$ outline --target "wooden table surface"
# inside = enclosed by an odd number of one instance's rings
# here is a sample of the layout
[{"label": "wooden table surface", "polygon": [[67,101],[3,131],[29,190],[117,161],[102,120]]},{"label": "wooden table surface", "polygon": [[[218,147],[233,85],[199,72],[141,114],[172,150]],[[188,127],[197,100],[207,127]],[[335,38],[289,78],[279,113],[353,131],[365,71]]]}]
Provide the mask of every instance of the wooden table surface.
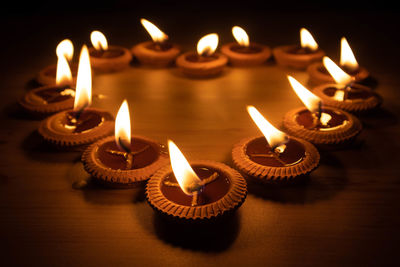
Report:
[{"label": "wooden table surface", "polygon": [[[55,48],[58,42],[67,37],[74,41],[77,56],[83,42],[88,43],[91,29],[101,29],[108,37],[110,44],[120,44],[128,47],[148,38],[138,22],[139,13],[116,13],[45,15],[14,15],[1,19],[4,46],[1,52],[2,85],[0,89],[1,126],[0,133],[0,234],[1,240],[0,265],[101,266],[135,265],[142,266],[258,266],[293,266],[327,265],[368,266],[398,265],[400,213],[399,114],[400,85],[398,59],[397,14],[388,12],[333,13],[256,12],[239,16],[238,10],[219,16],[220,8],[207,21],[199,14],[156,14],[146,11],[143,16],[152,19],[186,49],[191,49],[202,35],[213,31],[221,33],[221,43],[231,41],[230,27],[235,24],[244,25],[253,40],[273,46],[297,42],[299,27],[307,26],[322,46],[333,59],[339,55],[339,39],[343,34],[347,37],[360,63],[371,71],[376,82],[375,90],[385,98],[382,108],[369,116],[363,116],[364,129],[352,147],[321,152],[321,165],[311,175],[308,183],[298,186],[275,188],[251,186],[245,203],[231,220],[208,231],[173,227],[159,219],[144,199],[142,190],[110,190],[94,185],[83,169],[79,153],[54,151],[43,143],[36,131],[39,121],[27,118],[16,105],[16,100],[34,85],[31,81],[40,69],[55,62]],[[148,136],[159,141],[174,140],[189,160],[205,159],[231,163],[231,147],[242,138],[260,134],[245,110],[247,104],[255,105],[274,125],[280,125],[285,112],[301,105],[286,79],[288,72],[305,84],[308,78],[306,73],[282,68],[272,62],[257,68],[229,68],[218,78],[203,80],[186,79],[175,68],[154,70],[135,65],[121,73],[98,75],[93,78],[93,93],[106,95],[105,99],[94,99],[93,106],[104,108],[115,114],[124,97],[130,104],[133,134]]]}]

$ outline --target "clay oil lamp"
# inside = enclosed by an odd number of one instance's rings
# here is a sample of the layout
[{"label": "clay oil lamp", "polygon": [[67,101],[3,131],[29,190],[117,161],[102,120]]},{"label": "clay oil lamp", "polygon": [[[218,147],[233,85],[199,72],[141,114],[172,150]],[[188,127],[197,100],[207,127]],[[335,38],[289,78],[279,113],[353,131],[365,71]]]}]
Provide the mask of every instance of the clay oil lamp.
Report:
[{"label": "clay oil lamp", "polygon": [[97,31],[93,31],[90,36],[91,42],[93,47],[89,48],[90,59],[93,70],[96,72],[104,73],[121,71],[129,66],[132,59],[132,56],[129,50],[123,47],[119,46],[109,46],[106,38],[103,33]]},{"label": "clay oil lamp", "polygon": [[238,26],[234,26],[232,29],[232,33],[237,43],[230,43],[226,44],[221,47],[221,53],[227,56],[231,65],[239,67],[243,67],[259,65],[263,63],[271,57],[271,49],[267,46],[251,42],[250,44],[249,37],[246,32],[242,28]]},{"label": "clay oil lamp", "polygon": [[326,106],[322,106],[322,99],[311,92],[291,76],[288,76],[289,81],[293,89],[304,104],[305,107],[295,109],[288,112],[284,115],[283,125],[289,134],[306,140],[316,145],[334,145],[347,143],[354,139],[361,130],[362,126],[359,120],[355,117],[347,112],[337,108]]},{"label": "clay oil lamp", "polygon": [[324,105],[338,108],[352,112],[364,112],[378,107],[382,103],[382,98],[368,87],[355,83],[355,78],[345,72],[328,57],[324,57],[323,62],[324,66],[334,79],[334,82],[322,84],[314,88],[313,91],[323,101]]},{"label": "clay oil lamp", "polygon": [[179,221],[207,221],[211,219],[220,218],[225,215],[230,214],[238,208],[244,201],[247,194],[246,180],[236,171],[224,164],[212,161],[193,161],[189,164],[182,153],[172,141],[168,141],[170,160],[171,164],[162,168],[153,175],[147,183],[146,192],[146,198],[150,205],[158,212],[164,215],[168,218],[173,218]]},{"label": "clay oil lamp", "polygon": [[[370,75],[368,71],[364,67],[360,67],[345,37],[344,36],[341,40],[340,66],[342,70],[352,77],[355,82],[361,82],[367,79]],[[316,62],[311,65],[306,69],[309,74],[310,84],[318,85],[328,83],[334,83],[335,81],[326,68],[322,62]]]},{"label": "clay oil lamp", "polygon": [[140,43],[132,47],[131,51],[133,55],[137,58],[140,63],[147,66],[159,68],[166,67],[172,64],[180,52],[180,48],[176,45],[168,42],[168,36],[152,23],[147,20],[142,18],[141,23],[153,40]]},{"label": "clay oil lamp", "polygon": [[295,45],[289,45],[281,46],[274,48],[272,52],[277,63],[282,66],[287,67],[304,70],[311,64],[317,61],[321,61],[322,58],[325,54],[323,50],[321,50],[311,34],[307,29],[301,27],[300,34],[301,46]]},{"label": "clay oil lamp", "polygon": [[71,71],[72,81],[74,85],[76,81],[77,69],[77,64],[71,64],[71,68],[68,63],[72,60],[74,52],[74,48],[72,43],[69,39],[65,39],[58,44],[56,49],[56,53],[58,61],[56,65],[51,65],[45,68],[38,73],[36,80],[39,84],[44,85],[56,85],[57,72],[58,68],[66,68],[67,64],[70,73]]},{"label": "clay oil lamp", "polygon": [[75,91],[74,88],[71,71],[66,57],[71,51],[67,51],[72,47],[64,46],[62,41],[57,49],[58,55],[59,53],[56,71],[56,83],[52,85],[43,86],[32,90],[25,94],[19,101],[20,106],[30,114],[36,117],[42,117],[64,110],[73,108]]},{"label": "clay oil lamp", "polygon": [[80,150],[89,144],[113,133],[114,123],[112,115],[105,111],[90,107],[91,101],[91,92],[92,86],[90,62],[88,50],[85,44],[81,51],[78,70],[77,82],[73,109],[62,111],[51,116],[41,122],[38,131],[44,140],[58,148],[68,150]]},{"label": "clay oil lamp", "polygon": [[99,140],[88,147],[83,153],[82,158],[85,170],[96,180],[110,187],[117,188],[127,188],[141,185],[145,182],[161,167],[169,163],[168,154],[163,145],[144,137],[136,136],[131,137],[131,125],[128,105],[126,99],[122,104],[116,117],[115,126],[115,136],[110,136]]},{"label": "clay oil lamp", "polygon": [[197,53],[193,52],[188,52],[181,55],[176,59],[176,64],[179,69],[186,75],[190,77],[199,78],[205,78],[215,76],[220,74],[223,70],[227,63],[228,59],[225,55],[215,52],[218,45],[218,41],[219,39],[217,34],[213,33],[205,36],[200,39],[197,45]]},{"label": "clay oil lamp", "polygon": [[245,138],[235,145],[232,151],[233,162],[236,167],[245,177],[258,181],[269,183],[275,183],[291,181],[296,178],[303,177],[316,168],[319,163],[320,156],[317,149],[310,143],[302,139],[286,135],[285,133],[277,129],[264,118],[254,106],[248,106],[247,110],[250,116],[263,134],[263,136]]}]

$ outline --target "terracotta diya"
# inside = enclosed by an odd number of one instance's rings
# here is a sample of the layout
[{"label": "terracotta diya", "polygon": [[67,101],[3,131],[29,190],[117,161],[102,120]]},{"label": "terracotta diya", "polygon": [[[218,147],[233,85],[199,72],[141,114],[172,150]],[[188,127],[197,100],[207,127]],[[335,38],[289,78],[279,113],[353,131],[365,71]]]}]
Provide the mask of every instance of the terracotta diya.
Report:
[{"label": "terracotta diya", "polygon": [[362,129],[362,125],[358,119],[352,115],[340,109],[327,106],[322,106],[322,99],[312,93],[291,76],[288,76],[289,81],[294,90],[306,107],[295,109],[288,112],[284,117],[283,124],[288,133],[292,135],[306,140],[317,145],[330,145],[347,143],[354,139]]},{"label": "terracotta diya", "polygon": [[[341,45],[340,66],[346,73],[352,77],[355,82],[361,82],[367,79],[370,75],[368,71],[364,67],[360,67],[345,37],[341,38]],[[311,84],[318,85],[328,83],[334,83],[335,81],[326,68],[322,62],[316,62],[308,67],[307,71],[309,74],[309,79]]]},{"label": "terracotta diya", "polygon": [[141,64],[153,67],[165,67],[173,63],[180,52],[180,48],[176,45],[168,42],[168,36],[152,23],[147,20],[142,18],[141,23],[150,35],[153,41],[149,41],[140,43],[132,47],[131,50],[132,54],[136,57]]},{"label": "terracotta diya", "polygon": [[22,97],[19,101],[20,106],[32,115],[39,117],[41,117],[55,113],[64,110],[73,108],[75,92],[74,89],[71,71],[69,67],[68,62],[63,53],[61,53],[57,63],[56,84],[41,87],[31,90]]},{"label": "terracotta diya", "polygon": [[246,180],[236,171],[224,164],[212,161],[193,161],[189,164],[181,152],[173,142],[168,142],[171,165],[165,166],[154,174],[147,183],[146,192],[146,198],[149,204],[158,212],[170,218],[186,221],[205,221],[211,219],[220,218],[225,215],[230,214],[242,205],[247,194]]},{"label": "terracotta diya", "polygon": [[308,174],[318,166],[320,157],[318,151],[311,143],[299,138],[289,136],[277,129],[272,125],[260,114],[256,108],[248,105],[247,110],[251,117],[263,134],[264,136],[245,138],[235,145],[232,151],[232,156],[233,162],[239,171],[247,177],[257,179],[255,180],[269,183],[274,182],[291,181],[297,177],[302,177]]},{"label": "terracotta diya", "polygon": [[105,136],[112,134],[114,126],[113,116],[105,111],[89,107],[91,102],[91,72],[89,55],[87,47],[84,45],[82,49],[79,62],[78,73],[74,105],[73,109],[60,112],[53,115],[42,121],[38,130],[40,135],[48,142],[62,149],[70,149],[74,150],[79,149]]},{"label": "terracotta diya", "polygon": [[282,66],[298,69],[305,69],[311,64],[317,61],[320,61],[325,54],[324,50],[321,50],[309,31],[305,28],[301,28],[300,33],[301,46],[295,45],[289,45],[281,46],[274,48],[272,52],[277,63]]},{"label": "terracotta diya", "polygon": [[197,53],[193,52],[188,52],[181,55],[176,59],[176,64],[179,69],[186,75],[190,77],[199,78],[203,78],[210,77],[218,75],[222,72],[228,61],[227,57],[223,54],[217,53],[215,51],[218,45],[218,35],[214,33],[205,36],[200,39],[197,45]]},{"label": "terracotta diya", "polygon": [[313,89],[314,94],[321,98],[324,104],[325,105],[335,107],[352,112],[361,112],[373,109],[379,106],[382,102],[382,98],[368,87],[355,83],[355,78],[349,75],[345,72],[328,57],[323,57],[323,63],[328,72],[332,75],[334,82],[323,84],[318,86]]},{"label": "terracotta diya", "polygon": [[[36,78],[37,82],[42,85],[52,85],[56,84],[56,80],[57,72],[59,66],[65,66],[65,64],[68,64],[68,61],[71,61],[73,57],[74,49],[72,42],[67,38],[59,43],[56,49],[56,53],[58,60],[58,64],[48,66],[39,72]],[[76,81],[77,69],[77,64],[71,64],[71,68],[68,65],[68,69],[70,68],[71,76],[74,85]],[[60,63],[59,61],[64,61]]]},{"label": "terracotta diya", "polygon": [[103,33],[97,31],[93,31],[90,36],[93,47],[89,48],[90,59],[93,70],[97,72],[102,72],[104,73],[121,71],[129,66],[132,59],[132,56],[129,50],[123,47],[119,46],[109,46],[106,38]]},{"label": "terracotta diya", "polygon": [[221,53],[227,56],[230,64],[234,66],[241,67],[252,66],[259,65],[263,63],[271,57],[271,49],[267,46],[255,43],[249,41],[249,37],[246,32],[242,28],[238,26],[234,26],[232,29],[232,33],[237,42],[238,43],[230,43],[226,44],[221,47]]},{"label": "terracotta diya", "polygon": [[128,104],[126,100],[122,104],[117,115],[115,125],[115,136],[106,137],[89,146],[83,153],[82,158],[85,170],[94,178],[108,186],[116,188],[128,188],[143,184],[146,181],[161,167],[168,164],[168,154],[164,146],[156,142],[145,137],[135,136],[131,138],[131,128]]}]

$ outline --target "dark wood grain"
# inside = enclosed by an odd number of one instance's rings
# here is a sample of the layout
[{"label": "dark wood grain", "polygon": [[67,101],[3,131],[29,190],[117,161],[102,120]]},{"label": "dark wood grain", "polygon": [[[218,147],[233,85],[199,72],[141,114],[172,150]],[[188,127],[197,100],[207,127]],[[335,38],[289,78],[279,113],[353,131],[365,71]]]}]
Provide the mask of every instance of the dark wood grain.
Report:
[{"label": "dark wood grain", "polygon": [[[55,62],[54,48],[66,36],[74,40],[76,52],[82,43],[89,41],[89,33],[94,28],[102,30],[109,35],[109,42],[129,46],[148,38],[138,23],[139,13],[106,14],[70,16],[10,16],[1,20],[8,41],[6,48],[1,50],[2,85],[0,89],[1,126],[0,133],[0,235],[2,242],[0,265],[99,266],[135,265],[142,266],[255,266],[322,266],[326,265],[369,266],[399,265],[397,251],[400,240],[400,194],[399,141],[400,87],[395,13],[359,13],[353,14],[272,12],[264,14],[259,10],[239,16],[238,11],[222,15],[217,12],[206,21],[198,21],[200,14],[166,14],[164,19],[160,10],[155,17],[172,39],[181,43],[185,49],[191,49],[202,35],[211,31],[221,32],[221,42],[231,41],[230,26],[239,23],[248,27],[251,39],[273,46],[297,41],[298,28],[308,26],[322,47],[334,58],[338,57],[340,36],[346,35],[360,63],[370,70],[375,80],[375,90],[383,96],[384,103],[381,109],[363,118],[364,131],[350,148],[321,151],[321,164],[305,184],[288,187],[262,187],[250,183],[248,198],[236,215],[222,224],[207,228],[176,227],[161,220],[144,200],[143,190],[108,190],[92,183],[83,169],[79,153],[56,152],[44,144],[36,132],[39,121],[27,118],[17,107],[16,100],[34,85],[31,80],[40,69]],[[246,104],[255,105],[274,125],[280,125],[285,112],[302,104],[290,88],[285,76],[288,72],[306,84],[307,74],[280,68],[271,62],[263,66],[250,69],[228,68],[221,77],[207,80],[192,80],[181,76],[175,68],[152,70],[135,65],[121,73],[94,76],[93,93],[106,95],[106,99],[94,99],[93,106],[103,108],[115,115],[124,97],[130,102],[133,134],[146,136],[162,142],[172,138],[189,159],[205,159],[231,163],[230,155],[233,144],[244,137],[260,134],[246,112]]]}]

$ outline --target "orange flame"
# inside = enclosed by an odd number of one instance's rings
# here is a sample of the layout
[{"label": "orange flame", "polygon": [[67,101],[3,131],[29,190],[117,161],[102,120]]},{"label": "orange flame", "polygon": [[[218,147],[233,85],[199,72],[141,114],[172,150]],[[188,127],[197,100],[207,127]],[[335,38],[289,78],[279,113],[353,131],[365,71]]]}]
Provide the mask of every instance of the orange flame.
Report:
[{"label": "orange flame", "polygon": [[124,150],[128,152],[130,151],[131,143],[131,125],[129,109],[128,105],[127,100],[124,100],[120,107],[116,117],[115,124],[115,140],[118,147],[122,150]]},{"label": "orange flame", "polygon": [[215,51],[218,45],[219,39],[218,35],[215,33],[211,33],[213,34],[209,34],[203,37],[198,41],[197,48],[197,53],[200,55],[204,56],[208,56],[212,55]]},{"label": "orange flame", "polygon": [[92,89],[92,85],[91,68],[89,54],[87,46],[84,44],[81,50],[78,68],[77,78],[76,91],[74,105],[74,111],[82,111],[83,109],[91,104]]},{"label": "orange flame", "polygon": [[173,172],[177,180],[180,187],[184,193],[188,195],[192,195],[196,192],[200,191],[202,187],[200,178],[196,174],[193,170],[188,162],[182,153],[172,140],[168,140],[168,144],[169,150],[170,160]]},{"label": "orange flame", "polygon": [[143,26],[149,34],[153,40],[154,42],[161,43],[167,40],[168,38],[169,37],[156,26],[154,24],[147,20],[143,18],[140,21]]},{"label": "orange flame", "polygon": [[250,45],[249,37],[245,30],[242,28],[238,26],[234,26],[232,29],[232,33],[234,37],[239,44],[239,45],[247,47]]},{"label": "orange flame", "polygon": [[57,45],[56,52],[57,57],[65,57],[68,61],[72,60],[74,51],[74,48],[72,42],[68,39],[66,39],[62,41]]},{"label": "orange flame", "polygon": [[255,123],[263,134],[268,142],[268,143],[272,149],[273,149],[287,142],[287,135],[284,133],[275,128],[254,106],[247,106],[247,110],[250,116]]},{"label": "orange flame", "polygon": [[107,50],[108,48],[108,43],[106,38],[104,34],[99,31],[92,31],[91,35],[90,36],[91,42],[93,46],[96,50]]},{"label": "orange flame", "polygon": [[359,67],[357,60],[356,60],[352,50],[349,45],[345,37],[342,37],[341,42],[341,50],[340,65],[344,67],[345,67],[351,71],[354,71],[358,69]]},{"label": "orange flame", "polygon": [[318,49],[318,45],[311,34],[307,29],[303,28],[301,28],[300,31],[300,35],[301,47],[310,49],[311,51],[315,51]]},{"label": "orange flame", "polygon": [[325,67],[328,71],[335,81],[336,83],[344,85],[347,85],[353,81],[353,78],[349,75],[346,73],[329,58],[325,56],[323,59],[323,63]]},{"label": "orange flame", "polygon": [[321,99],[317,96],[315,95],[306,88],[295,79],[293,77],[289,76],[288,75],[288,79],[293,89],[300,99],[311,113],[319,113],[320,111],[321,103]]}]

